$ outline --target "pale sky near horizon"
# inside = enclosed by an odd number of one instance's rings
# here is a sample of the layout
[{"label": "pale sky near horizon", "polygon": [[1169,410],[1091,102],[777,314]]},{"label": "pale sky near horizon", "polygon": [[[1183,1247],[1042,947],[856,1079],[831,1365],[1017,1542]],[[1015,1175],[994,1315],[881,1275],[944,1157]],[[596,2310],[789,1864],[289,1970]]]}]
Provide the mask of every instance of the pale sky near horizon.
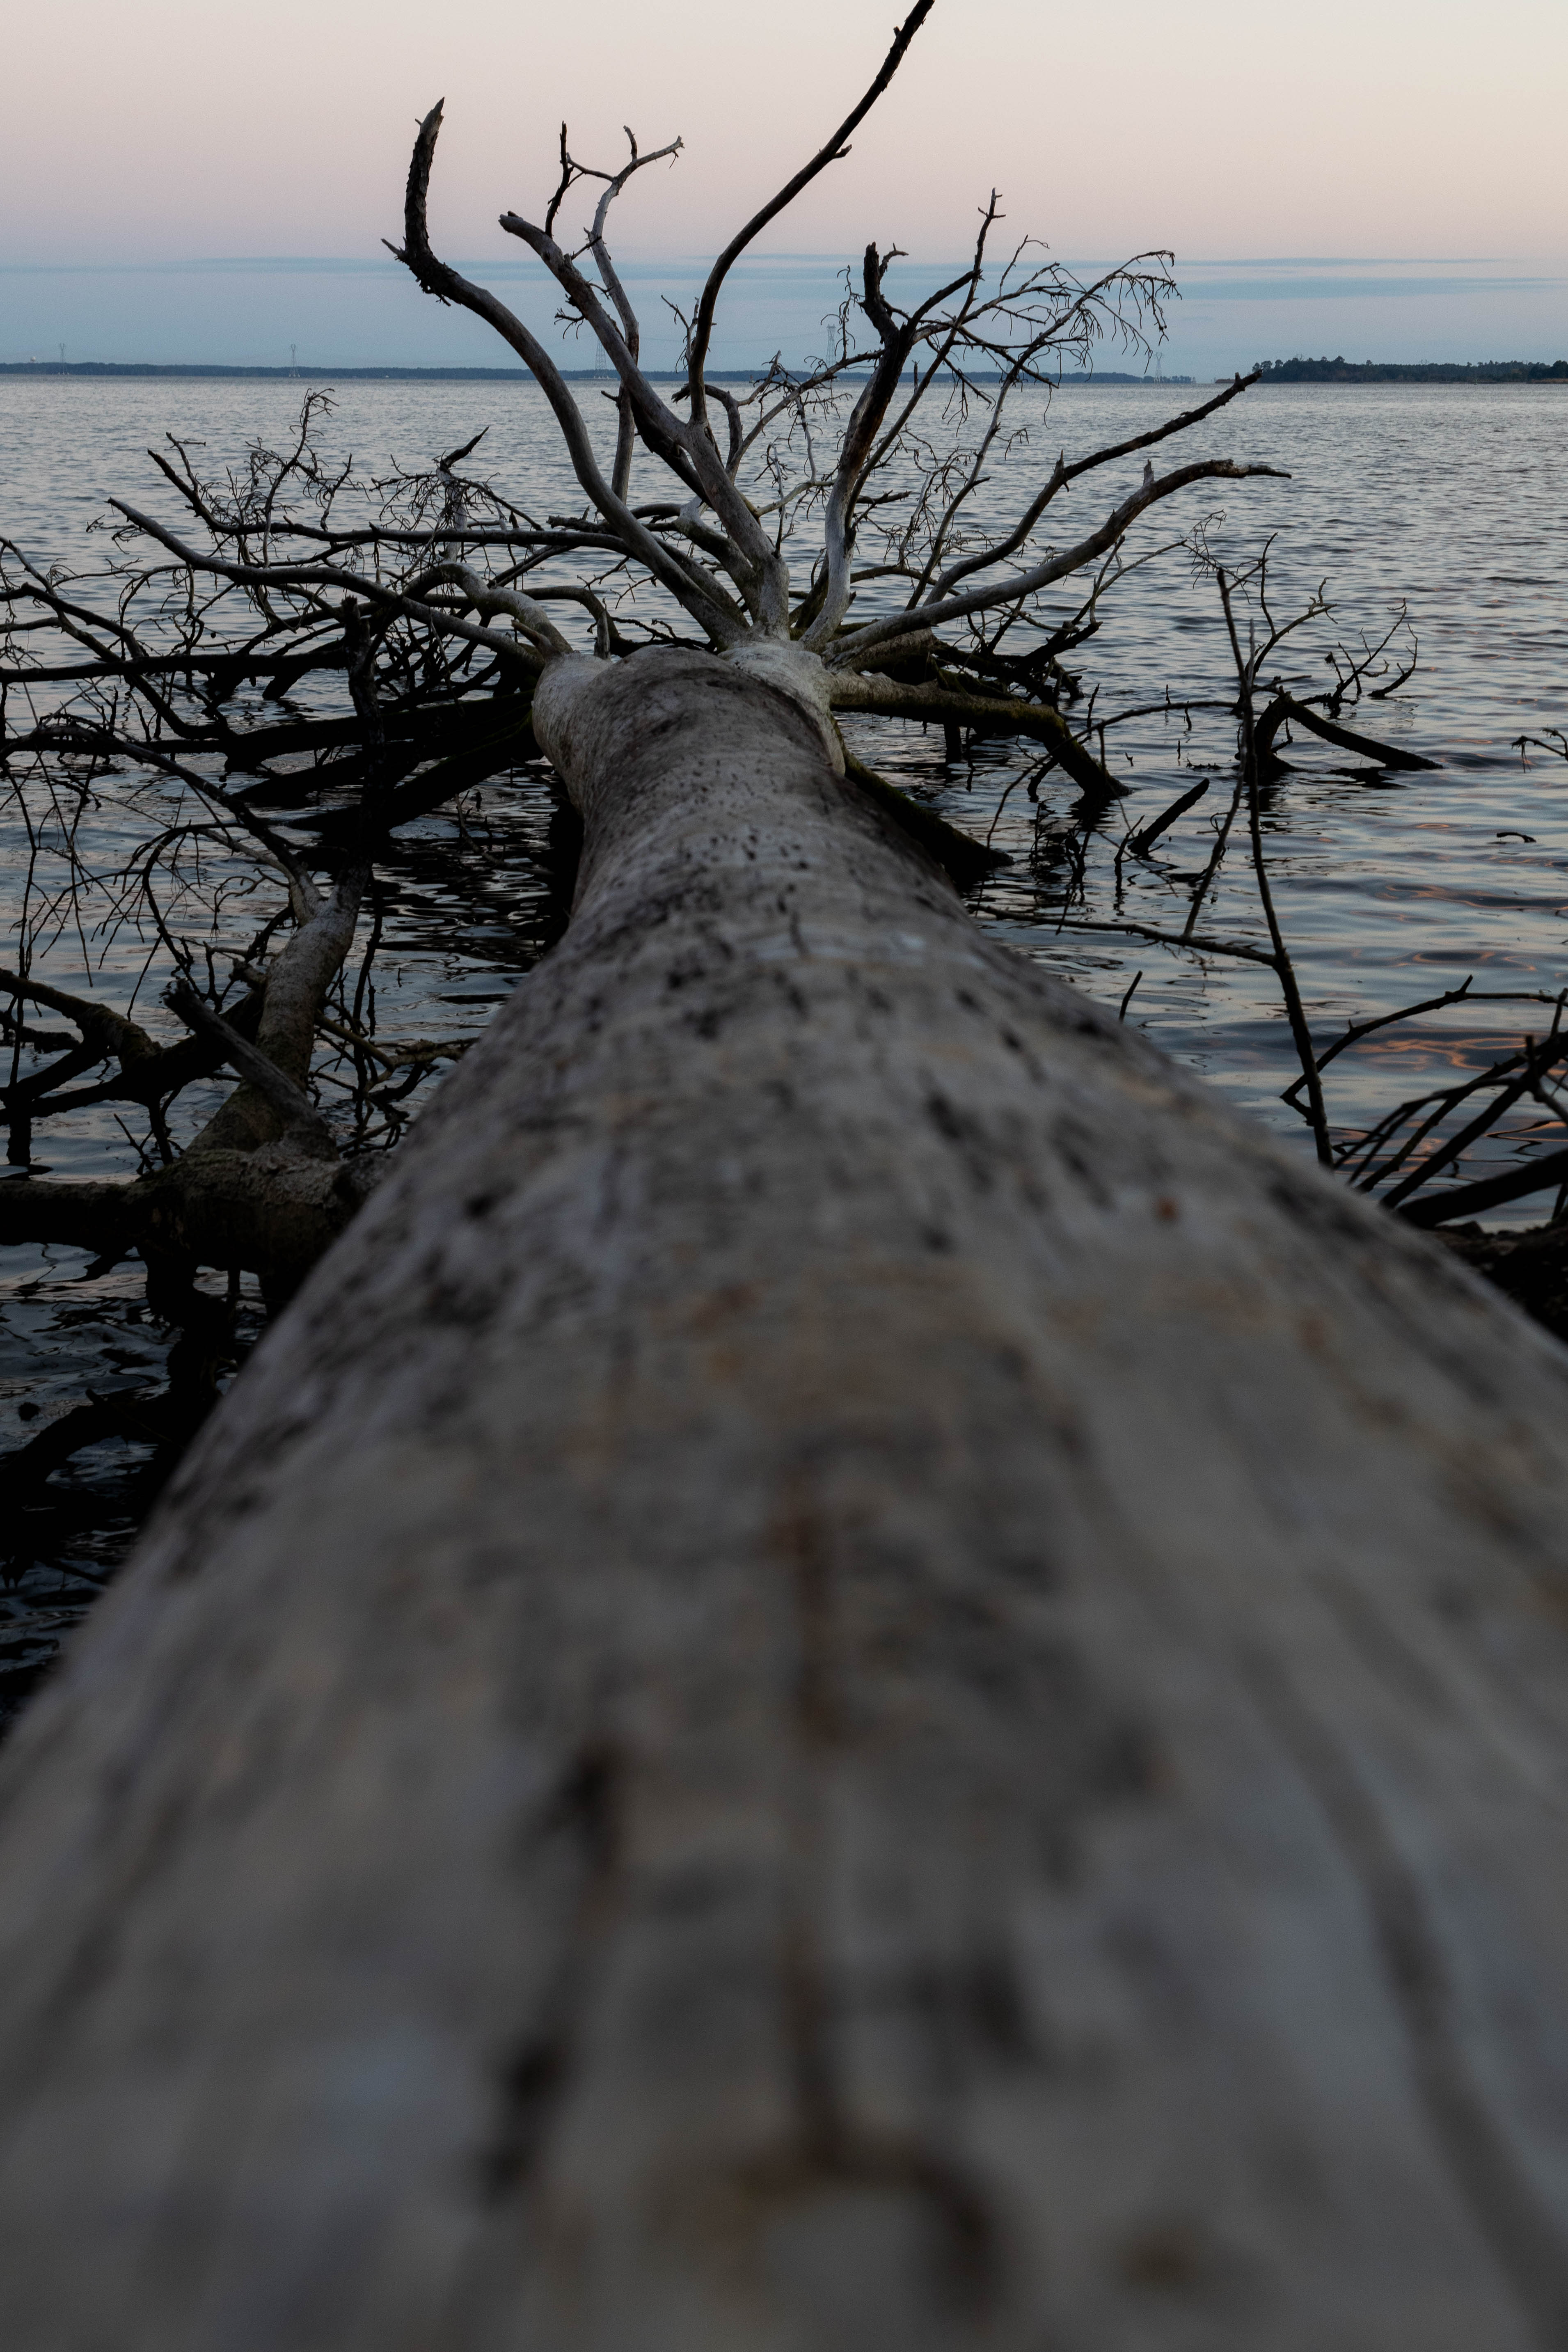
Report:
[{"label": "pale sky near horizon", "polygon": [[[877,69],[898,12],[887,0],[797,0],[786,10],[737,8],[732,0],[599,0],[592,9],[527,9],[513,0],[470,0],[443,12],[406,0],[61,0],[11,16],[7,35],[7,133],[0,167],[0,264],[156,264],[225,257],[375,257],[398,226],[401,184],[416,116],[439,95],[448,102],[431,208],[437,247],[457,258],[525,257],[494,224],[504,207],[542,215],[562,114],[582,156],[618,163],[625,120],[648,146],[683,135],[680,163],[646,174],[625,202],[620,249],[642,258],[709,253],[828,132]],[[1182,261],[1262,257],[1468,259],[1556,273],[1568,248],[1568,172],[1559,119],[1568,78],[1568,10],[1560,0],[1101,0],[1094,8],[1040,5],[1038,0],[940,0],[900,77],[840,163],[763,240],[773,252],[848,253],[872,236],[932,261],[963,252],[987,190],[1000,186],[1010,226],[1074,257],[1170,245]],[[0,319],[0,357],[16,341]]]}]

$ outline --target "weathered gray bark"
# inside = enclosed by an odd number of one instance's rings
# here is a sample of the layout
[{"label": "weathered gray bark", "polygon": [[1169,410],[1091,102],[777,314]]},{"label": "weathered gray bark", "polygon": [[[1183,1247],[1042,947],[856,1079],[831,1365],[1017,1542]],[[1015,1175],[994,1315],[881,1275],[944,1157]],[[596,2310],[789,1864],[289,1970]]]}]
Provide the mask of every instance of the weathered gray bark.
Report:
[{"label": "weathered gray bark", "polygon": [[1018,2352],[1509,2352],[1568,2344],[1567,1358],[1428,1244],[1287,1157],[1079,996],[975,932],[945,882],[834,773],[810,713],[717,656],[664,654],[546,675],[539,724],[584,806],[587,850],[569,937],[520,989],[207,1429],[135,1564],[16,1739],[0,1805],[0,2197],[6,2335],[30,2352],[858,2352],[988,2346]]}]

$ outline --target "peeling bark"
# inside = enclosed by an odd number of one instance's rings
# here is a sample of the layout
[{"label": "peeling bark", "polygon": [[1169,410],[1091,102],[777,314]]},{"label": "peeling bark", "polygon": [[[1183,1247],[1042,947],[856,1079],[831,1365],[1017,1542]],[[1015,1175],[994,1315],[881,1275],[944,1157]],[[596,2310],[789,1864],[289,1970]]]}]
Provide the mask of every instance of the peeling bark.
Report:
[{"label": "peeling bark", "polygon": [[1296,1161],[1092,1004],[973,929],[944,878],[831,763],[812,698],[704,654],[552,667],[533,716],[584,817],[583,874],[569,934],[518,990],[197,1442],[136,1560],[20,1729],[0,1780],[0,2231],[10,2333],[31,2352],[282,2347],[292,2352],[1531,2352],[1568,2342],[1568,1905],[1561,1863],[1568,1631],[1568,1359],[1428,1243]]}]

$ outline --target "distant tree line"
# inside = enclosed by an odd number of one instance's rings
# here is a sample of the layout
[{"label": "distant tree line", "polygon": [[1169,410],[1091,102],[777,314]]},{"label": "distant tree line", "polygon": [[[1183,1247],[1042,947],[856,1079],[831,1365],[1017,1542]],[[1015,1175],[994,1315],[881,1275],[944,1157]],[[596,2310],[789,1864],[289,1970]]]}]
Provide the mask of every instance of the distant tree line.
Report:
[{"label": "distant tree line", "polygon": [[1568,360],[1550,363],[1518,361],[1474,363],[1437,362],[1434,363],[1350,362],[1342,357],[1313,359],[1298,356],[1286,361],[1255,362],[1257,372],[1264,383],[1384,382],[1447,383],[1540,382],[1568,380]]}]

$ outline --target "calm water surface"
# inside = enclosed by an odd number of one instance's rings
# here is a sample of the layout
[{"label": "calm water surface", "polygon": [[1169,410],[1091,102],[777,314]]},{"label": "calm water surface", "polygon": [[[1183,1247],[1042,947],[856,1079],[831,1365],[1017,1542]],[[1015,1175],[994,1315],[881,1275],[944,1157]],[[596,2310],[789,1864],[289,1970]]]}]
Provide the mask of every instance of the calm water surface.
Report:
[{"label": "calm water surface", "polygon": [[[1292,773],[1268,795],[1266,838],[1278,905],[1316,1036],[1474,978],[1478,992],[1568,986],[1568,764],[1541,754],[1522,764],[1514,739],[1568,724],[1568,394],[1556,387],[1329,387],[1255,390],[1178,447],[1284,467],[1291,478],[1198,486],[1146,520],[1129,558],[1205,520],[1215,552],[1242,564],[1272,537],[1273,602],[1286,614],[1324,582],[1335,620],[1300,634],[1283,660],[1303,692],[1325,683],[1328,647],[1381,635],[1403,600],[1419,639],[1420,667],[1399,698],[1346,712],[1347,722],[1441,761],[1430,774],[1379,771],[1316,741],[1291,747]],[[852,737],[862,755],[1011,856],[974,902],[991,930],[1106,1001],[1142,973],[1127,1018],[1305,1150],[1304,1129],[1279,1097],[1297,1069],[1271,976],[1242,962],[1063,927],[1117,913],[1115,852],[1124,835],[1205,776],[1211,790],[1146,862],[1122,861],[1121,913],[1179,929],[1188,880],[1205,859],[1231,786],[1234,728],[1214,712],[1112,727],[1105,740],[1126,795],[1089,827],[1059,773],[1028,795],[1026,751],[982,740],[949,766],[940,731],[857,723]],[[413,827],[383,874],[387,939],[377,1012],[384,1035],[473,1034],[551,935],[550,796],[544,778],[523,773],[465,811]],[[209,467],[289,429],[300,387],[280,383],[79,383],[57,379],[0,385],[0,528],[38,559],[81,562],[87,529],[111,493],[167,511],[144,451],[168,431],[205,444]],[[166,1340],[142,1315],[135,1265],[90,1280],[79,1252],[13,1250],[0,1265],[0,1451],[38,1428],[18,1413],[155,1377]],[[374,468],[423,466],[488,423],[487,471],[536,515],[577,503],[541,396],[529,387],[353,383],[344,388],[328,441]],[[56,1481],[62,1501],[20,1541],[0,1597],[0,1691],[22,1685],[121,1554],[138,1509],[127,1446],[102,1447]],[[1179,547],[1123,577],[1105,596],[1100,634],[1068,657],[1102,717],[1164,694],[1228,698],[1228,656],[1216,595]],[[1494,1056],[1550,1019],[1541,1008],[1475,1003],[1380,1037],[1335,1062],[1328,1079],[1331,1120],[1344,1132]],[[1065,391],[981,494],[982,513],[1009,514],[1054,457],[1121,440],[1205,394],[1150,386]],[[67,927],[36,966],[63,987],[138,1001],[155,1029],[165,968],[135,924],[84,939]],[[134,1172],[139,1138],[105,1114],[40,1129],[39,1161],[63,1176]],[[1227,938],[1262,937],[1255,889],[1238,836],[1204,927]],[[1538,1106],[1467,1166],[1468,1174],[1568,1139]],[[1071,525],[1087,532],[1142,474],[1141,457],[1071,493]],[[16,829],[0,844],[0,888],[11,930],[27,858]],[[132,841],[107,819],[89,846],[106,873]],[[1551,1197],[1499,1213],[1496,1223],[1536,1221]],[[191,1097],[182,1109],[187,1129],[210,1106]]]}]

